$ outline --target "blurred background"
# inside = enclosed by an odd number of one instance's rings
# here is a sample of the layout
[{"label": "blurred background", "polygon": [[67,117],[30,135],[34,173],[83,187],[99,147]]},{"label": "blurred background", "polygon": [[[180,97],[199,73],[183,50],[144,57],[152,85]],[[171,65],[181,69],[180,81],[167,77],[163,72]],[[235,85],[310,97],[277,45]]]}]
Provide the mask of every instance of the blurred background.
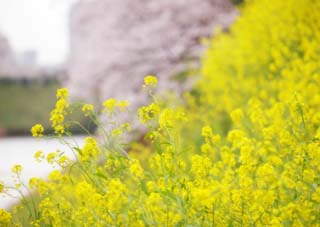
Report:
[{"label": "blurred background", "polygon": [[[238,14],[234,6],[241,1],[214,0],[66,0],[0,0],[0,178],[6,180],[10,175],[10,169],[13,164],[18,163],[24,166],[24,177],[44,175],[51,171],[32,162],[32,154],[43,146],[48,151],[52,151],[61,146],[56,143],[45,141],[36,141],[30,137],[30,126],[40,122],[46,127],[46,133],[50,132],[49,112],[54,108],[56,89],[63,86],[70,89],[72,99],[81,100],[97,104],[108,98],[127,99],[135,109],[146,100],[141,91],[141,86],[144,76],[154,73],[159,79],[159,90],[170,89],[178,95],[190,87],[196,74],[206,37],[210,37],[217,28],[227,30]],[[80,113],[75,113],[75,118],[85,124],[89,124]],[[10,201],[1,200],[0,207],[6,206]],[[81,144],[82,135],[73,138]],[[72,133],[80,133],[79,129],[74,128]]]},{"label": "blurred background", "polygon": [[0,136],[15,135],[29,135],[29,130],[31,125],[37,122],[42,122],[48,127],[48,119],[50,111],[53,107],[55,100],[55,90],[59,87],[66,78],[66,62],[68,54],[69,46],[68,18],[71,7],[74,1],[64,0],[50,1],[52,0],[33,0],[29,1],[13,0],[0,0]]},{"label": "blurred background", "polygon": [[160,88],[172,89],[178,92],[188,87],[186,78],[191,70],[196,68],[202,51],[201,38],[210,36],[217,25],[227,28],[234,19],[236,14],[233,3],[226,0],[179,0],[175,1],[167,0],[156,1],[136,0],[31,0],[0,0],[0,136],[15,135],[26,135],[33,124],[40,122],[49,128],[49,112],[54,107],[55,97],[55,92],[58,87],[65,86],[69,87],[73,98],[82,99],[98,104],[105,99],[112,97],[129,100],[135,107],[145,101],[140,91],[143,77],[148,74],[154,74],[160,78]]}]

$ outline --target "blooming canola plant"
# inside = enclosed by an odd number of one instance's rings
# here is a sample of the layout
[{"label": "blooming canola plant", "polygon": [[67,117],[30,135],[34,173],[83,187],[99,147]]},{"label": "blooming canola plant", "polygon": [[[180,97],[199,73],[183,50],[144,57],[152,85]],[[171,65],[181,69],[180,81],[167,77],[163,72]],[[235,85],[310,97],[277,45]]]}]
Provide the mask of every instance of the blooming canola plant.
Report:
[{"label": "blooming canola plant", "polygon": [[[29,187],[34,191],[28,199],[24,197],[12,214],[0,209],[0,226],[24,226],[28,223],[33,226],[268,226],[320,226],[320,111],[320,66],[319,62],[320,46],[320,2],[312,0],[291,0],[285,1],[249,0],[242,6],[241,15],[229,31],[206,41],[208,48],[202,60],[202,76],[192,91],[185,94],[185,105],[169,105],[156,95],[157,78],[150,75],[144,79],[143,89],[150,97],[152,102],[138,110],[139,121],[148,128],[144,141],[133,143],[126,148],[124,136],[130,129],[130,123],[117,123],[116,115],[129,109],[129,102],[110,99],[103,103],[103,114],[108,114],[112,130],[104,130],[93,106],[89,104],[78,104],[86,116],[92,118],[99,128],[103,139],[98,140],[92,135],[88,135],[82,148],[69,143],[78,161],[72,161],[61,151],[51,153],[37,152],[35,158],[64,168],[63,171],[52,171],[48,181],[35,178],[30,179]],[[57,94],[57,106],[50,116],[57,138],[68,133],[68,122],[63,121],[74,105],[69,103],[67,89],[60,89]],[[42,136],[46,131],[38,124],[31,129],[34,136]],[[17,165],[11,170],[18,179],[23,167]],[[27,210],[28,216],[19,219],[16,215],[22,208]],[[6,192],[6,186],[0,183],[0,191]],[[17,190],[24,185],[17,184]]]}]

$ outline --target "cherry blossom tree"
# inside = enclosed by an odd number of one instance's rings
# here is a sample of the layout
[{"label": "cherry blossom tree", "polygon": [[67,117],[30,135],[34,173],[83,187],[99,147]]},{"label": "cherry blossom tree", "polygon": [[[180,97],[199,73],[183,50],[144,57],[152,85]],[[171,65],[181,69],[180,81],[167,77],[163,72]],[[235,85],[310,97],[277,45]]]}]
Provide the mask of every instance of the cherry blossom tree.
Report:
[{"label": "cherry blossom tree", "polygon": [[170,77],[186,69],[186,65],[197,63],[204,47],[200,44],[201,37],[207,37],[211,35],[215,26],[227,27],[235,18],[236,12],[232,4],[226,0],[80,0],[72,8],[70,18],[71,51],[69,61],[69,78],[68,85],[75,97],[99,101],[112,97],[129,100],[135,106],[143,102],[144,95],[140,93],[143,77],[148,74],[154,74],[160,78],[160,89],[165,87],[176,89],[181,85],[173,83]]}]

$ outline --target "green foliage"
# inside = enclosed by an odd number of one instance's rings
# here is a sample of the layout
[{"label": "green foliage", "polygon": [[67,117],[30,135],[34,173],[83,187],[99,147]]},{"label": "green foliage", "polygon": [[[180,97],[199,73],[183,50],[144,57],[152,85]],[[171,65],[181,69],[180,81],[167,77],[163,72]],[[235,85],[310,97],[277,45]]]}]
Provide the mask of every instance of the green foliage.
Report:
[{"label": "green foliage", "polygon": [[245,0],[231,0],[232,3],[236,5],[242,4],[244,1]]},{"label": "green foliage", "polygon": [[55,91],[60,85],[56,83],[52,83],[44,85],[33,83],[35,84],[27,84],[27,85],[11,83],[8,84],[0,83],[0,127],[12,132],[29,132],[30,124],[34,124],[39,121],[43,122],[46,126],[49,123],[47,115],[48,116],[55,102]]},{"label": "green foliage", "polygon": [[[60,86],[58,82],[53,82],[43,83],[31,81],[26,83],[9,80],[2,80],[0,83],[0,129],[4,129],[7,134],[29,134],[30,130],[30,124],[32,125],[38,122],[42,122],[45,127],[49,128],[50,124],[48,117],[55,104],[55,93],[58,87]],[[73,114],[70,118],[80,121],[88,127],[92,131],[95,127],[78,112]],[[70,130],[75,133],[82,132],[78,127],[74,127]]]}]

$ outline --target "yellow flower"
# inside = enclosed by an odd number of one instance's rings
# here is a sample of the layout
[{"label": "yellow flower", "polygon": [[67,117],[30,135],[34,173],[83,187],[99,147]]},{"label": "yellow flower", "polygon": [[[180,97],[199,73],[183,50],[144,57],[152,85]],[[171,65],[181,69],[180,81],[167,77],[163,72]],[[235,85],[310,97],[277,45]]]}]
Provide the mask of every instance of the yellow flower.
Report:
[{"label": "yellow flower", "polygon": [[82,149],[81,150],[80,155],[79,157],[80,161],[84,162],[89,161],[93,161],[97,160],[99,155],[100,155],[101,151],[99,146],[98,143],[95,138],[91,137],[86,137],[85,140],[85,142]]},{"label": "yellow flower", "polygon": [[17,164],[16,164],[12,167],[11,171],[12,173],[19,174],[21,173],[23,168],[22,167],[21,165]]},{"label": "yellow flower", "polygon": [[55,126],[63,123],[64,119],[64,114],[59,111],[56,109],[54,109],[51,113],[50,121],[52,122],[52,127],[56,127]]},{"label": "yellow flower", "polygon": [[212,131],[211,127],[207,126],[203,127],[202,130],[201,135],[204,137],[211,137],[212,135]]},{"label": "yellow flower", "polygon": [[60,137],[65,131],[65,127],[64,123],[65,117],[68,113],[69,108],[69,104],[67,98],[69,96],[68,91],[66,88],[62,88],[57,90],[57,99],[55,109],[52,110],[50,114],[50,117],[51,125],[55,131],[55,133],[59,135]]},{"label": "yellow flower", "polygon": [[49,180],[54,181],[59,181],[62,177],[61,172],[58,170],[53,170],[49,175],[49,177],[48,175]]},{"label": "yellow flower", "polygon": [[44,128],[41,124],[37,124],[35,125],[31,128],[31,132],[33,137],[41,137],[43,136]]},{"label": "yellow flower", "polygon": [[0,226],[3,227],[7,227],[12,226],[12,220],[11,222],[12,217],[10,213],[2,209],[0,209]]},{"label": "yellow flower", "polygon": [[149,192],[152,192],[156,190],[156,183],[153,181],[148,181],[146,185]]},{"label": "yellow flower", "polygon": [[136,178],[141,178],[143,175],[143,170],[138,160],[133,160],[131,161],[130,170],[131,174]]},{"label": "yellow flower", "polygon": [[122,100],[124,101],[120,101],[118,104],[118,106],[120,110],[121,111],[127,110],[125,109],[131,104],[126,100]]},{"label": "yellow flower", "polygon": [[54,127],[55,131],[55,133],[59,135],[60,136],[65,132],[65,128],[64,125],[58,125]]},{"label": "yellow flower", "polygon": [[116,99],[112,98],[109,99],[103,102],[103,106],[105,107],[104,111],[109,112],[111,115],[115,110],[116,105],[117,107],[118,101]]},{"label": "yellow flower", "polygon": [[122,130],[119,128],[115,128],[117,129],[113,129],[111,133],[112,136],[118,136],[122,134]]},{"label": "yellow flower", "polygon": [[57,99],[56,106],[56,110],[59,112],[63,113],[65,109],[69,107],[69,105],[66,99],[59,99],[58,101]]},{"label": "yellow flower", "polygon": [[94,109],[94,106],[90,104],[84,104],[82,108],[82,112],[83,112],[85,116],[89,116],[93,113]]},{"label": "yellow flower", "polygon": [[33,177],[29,179],[29,185],[30,189],[35,189],[37,187],[38,179],[34,177]]},{"label": "yellow flower", "polygon": [[45,157],[44,153],[40,150],[39,150],[35,152],[34,157],[35,158],[37,162],[41,162]]},{"label": "yellow flower", "polygon": [[243,119],[244,115],[242,110],[241,109],[237,109],[233,111],[232,111],[230,115],[232,120],[234,123],[238,123]]},{"label": "yellow flower", "polygon": [[143,106],[139,108],[138,113],[140,121],[144,124],[156,118],[158,115],[160,111],[160,107],[156,104],[153,103],[148,106]]},{"label": "yellow flower", "polygon": [[148,75],[144,78],[144,82],[143,89],[146,89],[147,87],[154,88],[157,86],[158,81],[156,77],[152,75]]},{"label": "yellow flower", "polygon": [[48,154],[46,158],[46,159],[49,164],[53,164],[54,163],[57,156],[58,155],[57,152],[52,152]]},{"label": "yellow flower", "polygon": [[162,128],[173,128],[175,121],[176,113],[171,109],[164,109],[160,115],[158,122],[159,122],[159,127]]},{"label": "yellow flower", "polygon": [[4,192],[5,188],[5,187],[4,183],[0,181],[0,193]]},{"label": "yellow flower", "polygon": [[57,90],[56,97],[59,99],[64,99],[69,97],[69,92],[67,88],[61,88]]},{"label": "yellow flower", "polygon": [[60,166],[65,167],[69,164],[69,157],[65,155],[63,155],[59,157],[57,161],[57,162]]},{"label": "yellow flower", "polygon": [[144,81],[145,85],[150,86],[156,86],[158,82],[157,78],[155,76],[151,75],[147,75],[144,79]]}]

